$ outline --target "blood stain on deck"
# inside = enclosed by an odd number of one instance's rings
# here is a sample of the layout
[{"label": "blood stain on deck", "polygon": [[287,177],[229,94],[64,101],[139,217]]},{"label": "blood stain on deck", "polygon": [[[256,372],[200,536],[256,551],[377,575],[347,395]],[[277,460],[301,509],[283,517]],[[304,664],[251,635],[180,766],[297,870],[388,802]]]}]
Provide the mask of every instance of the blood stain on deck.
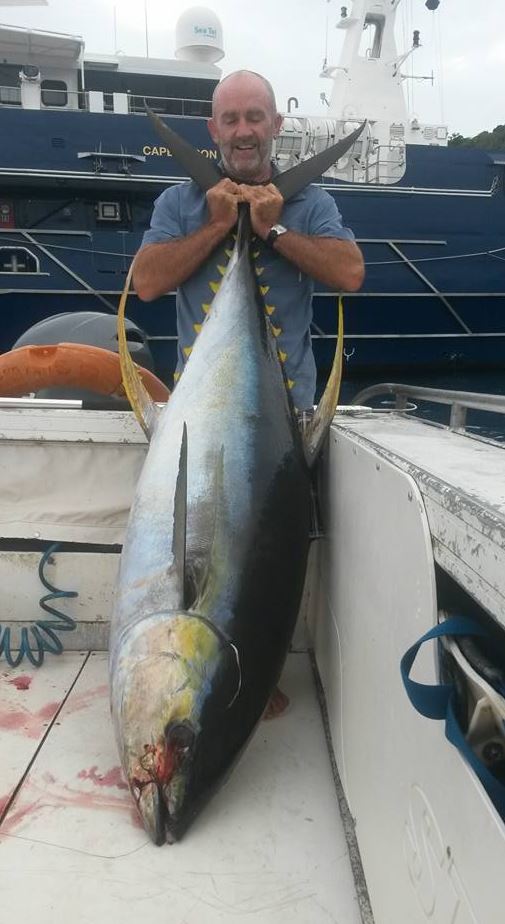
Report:
[{"label": "blood stain on deck", "polygon": [[15,686],[19,691],[25,691],[29,689],[33,679],[33,677],[29,675],[22,675],[6,681],[11,685]]},{"label": "blood stain on deck", "polygon": [[48,723],[54,717],[60,706],[60,701],[55,701],[47,704],[37,711],[32,713],[27,709],[23,707],[13,708],[8,708],[0,711],[0,730],[20,732],[27,737],[36,739],[40,737]]},{"label": "blood stain on deck", "polygon": [[124,779],[121,768],[118,766],[113,768],[105,773],[99,773],[96,765],[88,769],[81,770],[78,774],[78,778],[91,781],[100,787],[115,787],[126,790],[128,786]]},{"label": "blood stain on deck", "polygon": [[129,795],[123,794],[116,796],[98,792],[86,792],[74,790],[67,784],[62,784],[51,785],[47,774],[43,774],[43,787],[34,780],[29,778],[26,784],[26,791],[22,791],[10,811],[4,819],[0,831],[2,835],[12,835],[27,816],[38,817],[41,813],[64,807],[113,811],[129,816],[131,823],[136,827],[142,827],[138,814]]}]

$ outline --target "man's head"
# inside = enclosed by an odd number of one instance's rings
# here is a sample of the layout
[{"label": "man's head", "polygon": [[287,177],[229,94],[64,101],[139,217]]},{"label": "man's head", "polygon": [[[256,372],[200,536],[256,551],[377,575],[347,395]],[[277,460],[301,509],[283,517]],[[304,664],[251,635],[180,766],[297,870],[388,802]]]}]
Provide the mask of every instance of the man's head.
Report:
[{"label": "man's head", "polygon": [[209,130],[212,138],[219,148],[226,171],[232,178],[246,182],[264,182],[270,178],[271,170],[270,162],[272,139],[278,135],[282,122],[282,116],[277,113],[274,93],[270,83],[260,75],[254,72],[242,70],[232,73],[221,81],[216,88],[213,98],[213,113],[209,123]]}]

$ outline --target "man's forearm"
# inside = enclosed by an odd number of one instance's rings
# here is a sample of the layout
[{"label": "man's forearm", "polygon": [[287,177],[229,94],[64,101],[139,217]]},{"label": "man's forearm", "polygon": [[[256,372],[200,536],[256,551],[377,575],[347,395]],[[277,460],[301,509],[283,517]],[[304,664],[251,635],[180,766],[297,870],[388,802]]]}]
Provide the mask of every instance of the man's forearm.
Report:
[{"label": "man's forearm", "polygon": [[361,286],[364,276],[364,263],[360,248],[352,241],[331,238],[306,236],[293,231],[278,236],[273,249],[294,264],[303,272],[332,289],[350,291],[356,291]]},{"label": "man's forearm", "polygon": [[165,242],[146,245],[136,254],[133,273],[133,286],[139,298],[144,301],[151,301],[176,288],[193,274],[227,235],[229,229],[216,222],[209,222],[187,237],[175,239]]}]

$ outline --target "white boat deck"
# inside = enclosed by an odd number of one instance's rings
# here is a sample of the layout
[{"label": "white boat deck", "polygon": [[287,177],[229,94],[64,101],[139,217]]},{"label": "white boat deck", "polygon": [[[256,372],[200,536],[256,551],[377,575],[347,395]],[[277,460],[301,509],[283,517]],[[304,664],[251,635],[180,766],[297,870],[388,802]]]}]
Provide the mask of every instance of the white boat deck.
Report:
[{"label": "white boat deck", "polygon": [[361,916],[308,652],[290,654],[282,684],[292,702],[284,718],[262,723],[231,778],[206,809],[180,844],[158,848],[152,845],[140,824],[120,770],[109,714],[106,653],[68,652],[59,657],[50,657],[39,671],[25,665],[13,670],[0,663],[0,869],[1,921],[22,920],[24,924],[41,924],[62,920],[77,924],[105,921],[195,924],[221,922],[275,924],[360,924]]},{"label": "white boat deck", "polygon": [[419,488],[428,520],[435,561],[448,573],[501,624],[505,624],[505,445],[487,442],[432,425],[420,420],[392,414],[374,413],[361,417],[347,418],[336,416],[333,433],[341,429],[357,444],[372,451],[412,477]]}]

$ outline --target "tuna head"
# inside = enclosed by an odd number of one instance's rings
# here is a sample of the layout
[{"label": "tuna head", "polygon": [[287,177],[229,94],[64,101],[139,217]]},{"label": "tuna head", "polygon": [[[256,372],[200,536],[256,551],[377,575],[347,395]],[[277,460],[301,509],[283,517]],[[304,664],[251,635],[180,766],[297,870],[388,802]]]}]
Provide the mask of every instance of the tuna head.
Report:
[{"label": "tuna head", "polygon": [[240,685],[240,672],[236,650],[205,618],[191,612],[157,613],[137,624],[123,641],[117,656],[117,663],[113,673],[112,708],[122,765],[144,826],[156,844],[172,843],[180,838],[219,780],[215,778],[214,739],[221,738],[220,729],[227,709],[237,696]]}]

